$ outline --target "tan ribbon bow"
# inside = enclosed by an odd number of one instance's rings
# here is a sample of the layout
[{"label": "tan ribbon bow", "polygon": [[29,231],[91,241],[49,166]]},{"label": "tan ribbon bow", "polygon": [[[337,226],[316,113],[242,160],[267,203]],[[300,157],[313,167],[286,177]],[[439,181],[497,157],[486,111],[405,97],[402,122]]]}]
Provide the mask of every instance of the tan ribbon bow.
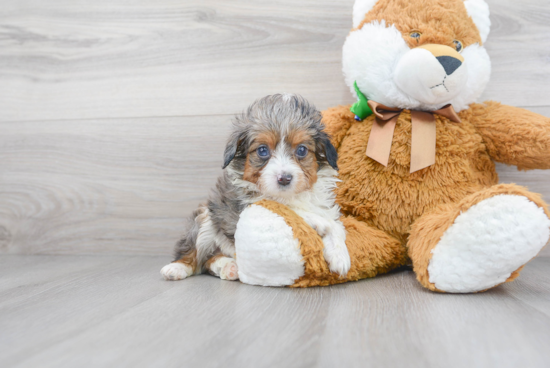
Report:
[{"label": "tan ribbon bow", "polygon": [[[456,123],[462,122],[450,103],[439,110],[431,112],[418,111],[412,110],[411,113],[412,127],[411,150],[411,159],[410,174],[435,164],[436,138],[436,122],[433,114],[437,114],[445,117]],[[369,99],[368,103],[376,117],[374,122],[372,128],[366,151],[367,156],[380,163],[386,167],[388,164],[394,131],[398,117],[404,109],[391,108],[370,100]]]}]

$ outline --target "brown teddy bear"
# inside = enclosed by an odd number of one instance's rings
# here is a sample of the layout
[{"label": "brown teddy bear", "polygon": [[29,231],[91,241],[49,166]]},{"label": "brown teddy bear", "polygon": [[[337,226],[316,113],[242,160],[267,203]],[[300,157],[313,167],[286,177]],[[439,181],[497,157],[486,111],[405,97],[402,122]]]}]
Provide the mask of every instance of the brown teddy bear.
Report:
[{"label": "brown teddy bear", "polygon": [[[524,265],[539,253],[550,237],[550,212],[540,196],[514,184],[499,184],[494,161],[515,165],[521,170],[550,168],[550,119],[522,109],[503,105],[496,102],[475,103],[489,81],[490,60],[483,46],[490,30],[489,9],[484,0],[356,0],[353,13],[353,28],[343,47],[343,70],[347,84],[359,100],[352,106],[340,106],[325,111],[323,120],[337,150],[340,182],[337,191],[337,201],[341,208],[347,233],[346,243],[351,257],[351,268],[346,278],[330,273],[322,255],[323,245],[318,235],[299,217],[283,205],[265,200],[243,211],[236,235],[237,257],[240,278],[243,282],[266,285],[287,285],[297,287],[332,284],[375,276],[403,265],[411,264],[420,283],[429,290],[459,293],[483,291],[516,278]],[[290,227],[301,248],[287,251],[300,253],[301,257],[280,257],[259,252],[258,240],[266,237],[261,218],[267,214],[276,214],[278,221],[272,219],[269,229]],[[274,266],[260,271],[248,262],[239,262],[239,254],[244,259],[262,258],[260,262]],[[272,243],[279,241],[275,232]]]}]

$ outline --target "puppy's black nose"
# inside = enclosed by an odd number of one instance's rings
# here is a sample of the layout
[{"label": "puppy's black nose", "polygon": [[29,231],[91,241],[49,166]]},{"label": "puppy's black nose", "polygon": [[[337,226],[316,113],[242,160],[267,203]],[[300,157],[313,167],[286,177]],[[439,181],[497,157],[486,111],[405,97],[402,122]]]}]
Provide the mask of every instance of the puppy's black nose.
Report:
[{"label": "puppy's black nose", "polygon": [[436,57],[436,58],[443,67],[447,75],[450,75],[454,73],[462,64],[462,62],[458,59],[451,56],[438,56],[440,57]]},{"label": "puppy's black nose", "polygon": [[290,184],[292,180],[292,175],[288,174],[283,174],[277,176],[278,183],[283,186],[286,186]]}]

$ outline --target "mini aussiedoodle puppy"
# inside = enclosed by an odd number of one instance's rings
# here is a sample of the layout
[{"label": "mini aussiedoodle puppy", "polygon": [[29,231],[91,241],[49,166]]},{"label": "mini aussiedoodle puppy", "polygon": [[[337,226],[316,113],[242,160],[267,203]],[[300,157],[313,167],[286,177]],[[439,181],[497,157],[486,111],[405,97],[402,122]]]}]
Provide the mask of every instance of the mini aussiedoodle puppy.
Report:
[{"label": "mini aussiedoodle puppy", "polygon": [[175,261],[162,268],[161,273],[166,280],[180,280],[192,275],[207,272],[223,279],[238,280],[238,271],[235,259],[235,233],[240,214],[249,205],[262,199],[269,199],[285,204],[303,218],[323,238],[325,258],[331,271],[345,276],[350,269],[350,258],[345,243],[346,233],[340,218],[339,208],[335,203],[334,190],[336,186],[337,154],[321,122],[321,113],[312,105],[300,96],[285,94],[268,96],[256,101],[241,115],[235,118],[232,132],[225,150],[223,167],[224,171],[206,205],[201,205],[188,221],[184,236],[175,246]]}]

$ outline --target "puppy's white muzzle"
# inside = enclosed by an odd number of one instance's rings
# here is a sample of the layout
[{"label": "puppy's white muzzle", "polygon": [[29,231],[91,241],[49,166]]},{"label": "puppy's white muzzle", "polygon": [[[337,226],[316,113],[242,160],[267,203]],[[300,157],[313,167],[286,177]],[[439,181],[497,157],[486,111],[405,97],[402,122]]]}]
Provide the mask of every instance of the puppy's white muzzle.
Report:
[{"label": "puppy's white muzzle", "polygon": [[286,198],[291,197],[296,194],[297,189],[303,187],[297,183],[303,180],[304,176],[303,172],[294,160],[292,156],[285,149],[285,143],[280,143],[267,164],[262,171],[260,178],[260,183],[263,193],[273,198]]},{"label": "puppy's white muzzle", "polygon": [[439,45],[424,45],[411,50],[404,55],[399,61],[396,67],[394,75],[394,81],[400,90],[411,97],[426,104],[436,105],[449,103],[453,99],[461,93],[467,82],[468,78],[468,73],[467,66],[463,57],[453,49],[447,46]]}]

